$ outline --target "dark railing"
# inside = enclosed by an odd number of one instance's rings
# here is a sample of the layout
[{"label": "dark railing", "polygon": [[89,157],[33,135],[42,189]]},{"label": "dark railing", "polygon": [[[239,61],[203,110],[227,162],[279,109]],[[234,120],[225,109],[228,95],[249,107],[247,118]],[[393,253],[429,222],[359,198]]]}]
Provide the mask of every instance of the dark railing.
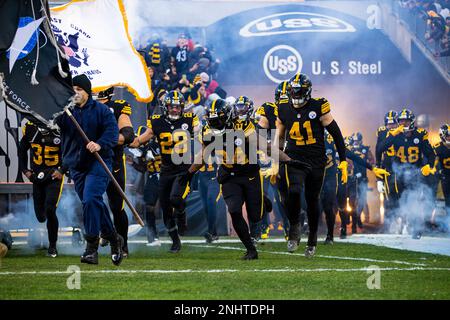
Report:
[{"label": "dark railing", "polygon": [[401,7],[399,1],[393,1],[393,12],[397,14],[400,19],[405,22],[411,32],[415,35],[417,40],[434,56],[434,58],[449,75],[450,71],[450,56],[444,56],[442,57],[434,55],[438,52],[443,51],[440,44],[440,40],[431,42],[425,38],[425,35],[429,30],[426,19],[416,11],[412,10],[408,8]]}]

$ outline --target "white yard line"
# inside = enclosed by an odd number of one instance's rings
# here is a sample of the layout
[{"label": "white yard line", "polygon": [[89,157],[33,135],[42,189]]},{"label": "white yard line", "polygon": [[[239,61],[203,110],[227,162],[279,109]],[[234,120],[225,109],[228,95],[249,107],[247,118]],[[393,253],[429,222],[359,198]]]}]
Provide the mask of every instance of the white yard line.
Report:
[{"label": "white yard line", "polygon": [[[231,269],[215,269],[195,270],[191,269],[171,270],[148,269],[138,270],[123,270],[118,269],[112,270],[83,270],[78,272],[82,274],[167,274],[190,273],[227,273],[246,272],[259,273],[300,272],[365,272],[375,270],[371,267],[366,267],[362,268],[314,268],[316,269],[308,268],[295,268],[273,269],[249,269],[245,270]],[[18,272],[0,272],[0,276],[29,275],[71,275],[75,272],[61,271],[20,271]],[[406,268],[390,267],[383,267],[376,270],[385,271],[450,271],[450,268],[440,268],[434,267],[430,268],[426,267],[410,267]]]},{"label": "white yard line", "polygon": [[[362,261],[382,263],[390,263],[407,265],[420,266],[427,266],[423,263],[415,263],[403,261],[395,260],[383,260],[368,258],[349,257],[343,256],[336,256],[318,255],[318,254],[314,257],[329,259],[345,260]],[[205,245],[191,245],[192,247],[213,248],[217,248],[227,250],[232,250],[245,251],[245,249],[234,247],[223,246]],[[264,253],[283,255],[304,256],[304,254],[296,253],[292,253],[280,251],[272,251],[258,250],[259,252]]]}]

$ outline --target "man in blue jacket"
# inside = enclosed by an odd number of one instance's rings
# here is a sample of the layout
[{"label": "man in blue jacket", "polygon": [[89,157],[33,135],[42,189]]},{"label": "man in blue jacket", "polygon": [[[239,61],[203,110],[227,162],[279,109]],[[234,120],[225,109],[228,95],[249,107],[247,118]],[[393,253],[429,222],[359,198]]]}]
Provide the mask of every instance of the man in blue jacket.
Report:
[{"label": "man in blue jacket", "polygon": [[[55,120],[61,130],[61,134],[63,158],[62,171],[69,170],[75,185],[75,189],[82,203],[85,237],[87,244],[85,252],[81,257],[81,263],[98,264],[98,249],[100,232],[111,243],[111,257],[113,264],[119,265],[123,257],[122,251],[123,239],[115,230],[108,210],[103,200],[103,195],[106,191],[110,179],[103,167],[95,158],[93,153],[97,151],[111,170],[113,154],[112,148],[118,144],[119,130],[114,115],[107,106],[91,99],[91,82],[85,74],[73,78],[73,86],[75,93],[74,101],[76,105],[73,109],[72,114],[88,137],[90,141],[87,145],[71,120],[65,113]],[[62,172],[56,172],[56,176]]]}]

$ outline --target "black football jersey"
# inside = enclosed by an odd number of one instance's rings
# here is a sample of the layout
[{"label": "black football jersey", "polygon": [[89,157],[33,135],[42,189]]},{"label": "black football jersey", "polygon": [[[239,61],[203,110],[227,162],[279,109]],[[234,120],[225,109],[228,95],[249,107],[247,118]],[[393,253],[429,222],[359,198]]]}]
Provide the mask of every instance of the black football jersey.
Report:
[{"label": "black football jersey", "polygon": [[[204,126],[201,133],[200,138],[201,143],[207,147],[213,143],[214,149],[215,162],[219,165],[219,176],[224,172],[233,174],[234,175],[252,175],[259,170],[259,166],[257,162],[257,149],[253,150],[250,146],[250,138],[256,138],[256,129],[254,124],[250,121],[243,122],[239,121],[234,121],[232,129],[231,127],[225,131],[225,134],[219,137],[215,137],[208,125]],[[235,153],[231,154],[227,154],[227,142],[233,142],[233,144],[230,148]],[[208,151],[210,149],[206,148],[204,149]],[[256,144],[253,145],[256,149]]]},{"label": "black football jersey", "polygon": [[44,179],[50,173],[61,165],[61,142],[60,135],[52,131],[48,131],[48,134],[43,134],[38,128],[38,127],[30,122],[27,122],[23,129],[23,136],[20,142],[20,161],[22,170],[28,169],[28,150],[31,149],[31,154],[30,164],[31,170],[35,173],[38,180]]},{"label": "black football jersey", "polygon": [[[119,117],[123,114],[130,116],[131,116],[132,112],[131,105],[125,100],[111,100],[106,103],[106,104],[114,114],[115,118],[117,122],[119,121]],[[124,146],[122,145],[118,145],[113,148],[114,156],[114,166],[117,167],[123,160],[124,150]]]},{"label": "black football jersey", "polygon": [[320,121],[320,117],[330,112],[330,104],[325,98],[313,98],[308,101],[306,105],[300,108],[295,108],[289,103],[280,103],[277,108],[278,118],[286,129],[286,146],[285,151],[287,155],[294,159],[304,161],[311,164],[315,168],[325,167],[327,159],[325,153],[324,128]]},{"label": "black football jersey", "polygon": [[[153,115],[148,121],[147,125],[153,132],[157,140],[161,154],[161,172],[178,172],[187,170],[192,162],[191,144],[191,140],[193,136],[194,129],[199,123],[198,117],[191,113],[184,113],[181,118],[175,121],[170,121],[163,115]],[[182,164],[173,163],[175,158],[177,161],[185,157],[187,153],[189,156],[189,161]],[[176,157],[172,158],[173,153],[177,153]]]},{"label": "black football jersey", "polygon": [[434,149],[437,156],[438,157],[439,169],[440,174],[450,179],[450,148],[446,146],[441,142],[439,144],[435,145]]},{"label": "black football jersey", "polygon": [[420,167],[427,163],[432,166],[434,165],[435,155],[428,139],[428,134],[426,130],[419,128],[413,131],[409,137],[402,133],[401,133],[396,136],[392,136],[389,132],[385,141],[383,150],[385,151],[392,147],[395,153],[394,158],[394,162],[400,164],[407,164]]},{"label": "black football jersey", "polygon": [[384,168],[389,171],[392,171],[392,164],[394,159],[395,153],[394,147],[392,144],[387,150],[383,151],[383,146],[385,142],[387,135],[389,131],[385,126],[381,126],[377,131],[377,135],[376,154],[375,156],[376,160],[376,165]]}]

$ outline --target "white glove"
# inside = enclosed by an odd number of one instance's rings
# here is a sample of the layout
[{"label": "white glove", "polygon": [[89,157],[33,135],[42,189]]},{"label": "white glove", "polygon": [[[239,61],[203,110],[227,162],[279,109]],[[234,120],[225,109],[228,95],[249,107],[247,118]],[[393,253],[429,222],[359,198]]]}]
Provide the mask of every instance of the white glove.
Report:
[{"label": "white glove", "polygon": [[142,151],[136,148],[130,148],[128,149],[131,154],[136,158],[138,158],[142,156]]},{"label": "white glove", "polygon": [[150,161],[155,159],[155,158],[152,151],[150,150],[148,150],[146,154],[146,161]]},{"label": "white glove", "polygon": [[383,193],[385,192],[385,188],[384,183],[383,181],[377,181],[377,189],[379,193]]}]

